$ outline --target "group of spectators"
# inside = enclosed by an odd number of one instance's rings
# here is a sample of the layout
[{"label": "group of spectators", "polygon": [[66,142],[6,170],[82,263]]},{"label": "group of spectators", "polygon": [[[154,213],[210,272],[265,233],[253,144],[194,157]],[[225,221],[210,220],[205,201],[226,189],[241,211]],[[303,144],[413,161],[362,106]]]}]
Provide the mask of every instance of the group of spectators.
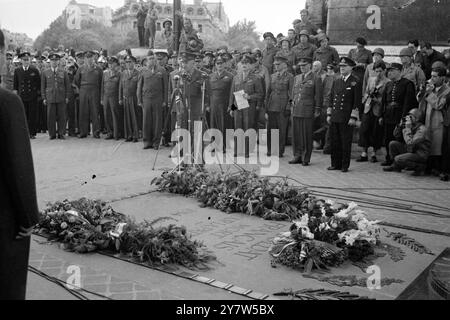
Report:
[{"label": "group of spectators", "polygon": [[[143,137],[145,149],[159,148],[162,136],[164,145],[169,146],[171,131],[186,122],[177,105],[177,94],[188,95],[191,110],[198,109],[196,120],[206,119],[210,128],[218,129],[225,134],[225,129],[269,129],[267,153],[271,154],[270,131],[278,128],[280,135],[280,151],[278,156],[283,157],[286,144],[292,143],[294,147],[294,159],[289,163],[309,166],[313,148],[331,154],[332,165],[329,169],[347,172],[350,165],[351,144],[357,136],[362,152],[357,162],[378,162],[379,153],[384,147],[386,156],[382,163],[385,171],[414,170],[413,175],[434,174],[445,180],[449,180],[449,84],[450,48],[441,53],[436,51],[430,43],[411,39],[400,52],[398,62],[387,63],[384,48],[367,49],[368,42],[362,37],[355,39],[356,46],[342,57],[330,43],[329,37],[309,21],[308,11],[301,10],[301,19],[295,20],[286,37],[280,33],[276,38],[271,32],[264,33],[264,49],[245,47],[241,50],[229,50],[226,46],[210,50],[189,51],[190,46],[203,48],[203,43],[187,19],[184,49],[178,54],[168,50],[152,50],[144,57],[133,57],[130,50],[125,56],[109,57],[106,52],[90,51],[76,53],[59,47],[57,51],[49,49],[29,60],[41,74],[41,83],[37,85],[36,112],[26,111],[36,121],[29,121],[31,137],[37,132],[49,130],[51,138],[55,138],[55,114],[59,121],[58,139],[63,137],[67,128],[70,136],[86,137],[90,132],[89,122],[93,124],[92,133],[98,139],[103,132],[107,139],[123,139],[136,142]],[[49,112],[45,95],[43,71],[58,67],[67,73],[68,79],[65,108],[56,106]],[[14,69],[24,68],[22,61],[9,52],[7,73],[2,76],[3,85],[20,92]],[[251,108],[239,111],[233,93],[244,89]],[[96,71],[95,79],[83,80],[87,69]],[[245,153],[246,157],[255,149],[250,144]],[[82,94],[87,89],[97,94]],[[180,86],[184,79],[190,87]]]}]

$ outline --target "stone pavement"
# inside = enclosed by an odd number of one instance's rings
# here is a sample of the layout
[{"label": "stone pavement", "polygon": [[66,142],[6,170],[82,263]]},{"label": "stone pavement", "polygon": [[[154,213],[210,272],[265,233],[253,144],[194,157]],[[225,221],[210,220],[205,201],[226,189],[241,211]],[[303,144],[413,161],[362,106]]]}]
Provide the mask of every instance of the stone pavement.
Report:
[{"label": "stone pavement", "polygon": [[[289,227],[289,223],[272,222],[242,215],[226,215],[215,210],[200,208],[195,200],[173,195],[155,193],[145,194],[154,189],[149,182],[174,165],[168,157],[169,149],[161,149],[155,171],[151,170],[157,152],[142,150],[142,144],[88,139],[69,139],[65,141],[49,141],[46,136],[40,135],[32,144],[37,181],[39,204],[42,209],[46,202],[84,197],[113,201],[114,208],[139,220],[156,218],[163,216],[175,218],[179,224],[185,225],[195,238],[203,241],[217,256],[221,264],[200,275],[268,294],[287,288],[297,289],[330,287],[314,280],[302,278],[299,273],[285,268],[272,269],[267,251],[272,238]],[[413,178],[407,174],[384,174],[379,165],[352,163],[351,171],[347,174],[326,171],[330,158],[319,153],[314,153],[311,167],[288,165],[290,151],[289,147],[285,158],[281,159],[280,176],[289,176],[319,192],[329,192],[331,197],[352,196],[362,200],[367,199],[402,204],[402,208],[436,212],[442,216],[406,211],[399,212],[371,205],[366,210],[370,218],[397,224],[446,232],[450,232],[449,214],[450,200],[450,185],[430,177]],[[150,298],[173,299],[239,299],[243,297],[203,285],[99,255],[79,256],[59,250],[56,246],[43,245],[33,241],[33,251],[59,260],[62,267],[69,263],[84,266],[88,269],[120,279],[131,289],[131,283],[150,289]],[[363,288],[352,288],[352,292],[384,299],[393,299],[435,258],[413,253],[406,248],[407,259],[395,265],[386,257],[377,262],[383,267],[384,276],[402,279],[406,284],[390,286],[379,292],[371,292]],[[407,233],[428,247],[437,254],[449,245],[449,238],[410,231],[396,230]],[[347,266],[339,273],[364,275],[357,267]],[[394,199],[382,199],[354,192],[363,192]],[[109,291],[104,285],[98,290],[111,295],[121,293]],[[438,205],[445,209],[427,208],[428,204]],[[127,298],[137,298],[133,291],[129,291]],[[407,201],[422,202],[413,204]]]}]

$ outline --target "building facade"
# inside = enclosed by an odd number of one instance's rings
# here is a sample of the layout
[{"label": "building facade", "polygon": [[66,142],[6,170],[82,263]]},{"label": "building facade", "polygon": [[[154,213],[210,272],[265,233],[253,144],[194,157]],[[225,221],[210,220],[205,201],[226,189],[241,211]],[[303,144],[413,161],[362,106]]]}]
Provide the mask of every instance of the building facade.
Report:
[{"label": "building facade", "polygon": [[17,49],[17,48],[21,48],[23,50],[30,50],[33,46],[33,41],[30,37],[23,33],[15,33],[11,32],[6,29],[2,29],[3,32],[6,39],[5,40],[6,49],[9,51],[13,51]]},{"label": "building facade", "polygon": [[[228,32],[229,26],[229,19],[225,12],[224,5],[220,2],[207,2],[200,0],[194,0],[193,4],[183,4],[182,7],[183,14],[192,21],[194,27],[198,30],[200,34],[213,34],[215,30],[224,33]],[[124,35],[137,28],[137,20],[136,16],[139,9],[140,4],[143,3],[148,7],[150,1],[125,0],[125,5],[113,12],[112,25]],[[173,20],[173,2],[169,1],[161,2],[155,1],[155,8],[158,12],[157,31],[161,31],[163,22],[167,19]]]},{"label": "building facade", "polygon": [[372,45],[405,45],[409,39],[417,39],[430,42],[436,45],[446,45],[449,36],[448,29],[450,18],[450,0],[307,0],[306,5],[312,21],[327,32],[334,44],[353,44],[355,39],[361,36],[366,38]]},{"label": "building facade", "polygon": [[106,7],[100,8],[89,4],[81,3],[76,2],[76,0],[71,0],[65,10],[64,14],[67,19],[67,28],[80,30],[82,22],[90,22],[94,21],[102,24],[107,27],[112,27],[112,16],[113,12],[110,7]]}]

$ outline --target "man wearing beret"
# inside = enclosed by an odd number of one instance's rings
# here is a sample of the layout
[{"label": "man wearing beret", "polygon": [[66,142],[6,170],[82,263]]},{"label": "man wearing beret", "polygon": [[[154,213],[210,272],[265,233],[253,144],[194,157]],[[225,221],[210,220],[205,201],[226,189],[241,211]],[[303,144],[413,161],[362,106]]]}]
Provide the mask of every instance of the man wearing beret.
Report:
[{"label": "man wearing beret", "polygon": [[275,56],[275,72],[271,77],[271,83],[266,94],[266,115],[268,122],[268,131],[267,138],[268,154],[272,154],[271,145],[271,130],[279,130],[279,157],[284,157],[287,129],[291,113],[291,109],[292,91],[294,78],[292,74],[288,72],[288,59],[280,53]]},{"label": "man wearing beret", "polygon": [[[206,100],[205,104],[209,107],[206,108],[210,111],[210,128],[220,130],[224,138],[226,135],[226,129],[232,129],[232,123],[230,123],[230,117],[227,112],[232,83],[233,81],[234,75],[226,70],[225,69],[225,61],[220,55],[215,62],[215,71],[209,75],[209,79],[207,83]],[[226,147],[224,139],[223,143],[224,151]]]},{"label": "man wearing beret", "polygon": [[345,57],[341,59],[340,65],[341,77],[336,79],[333,84],[331,95],[332,99],[331,106],[327,112],[327,121],[330,125],[331,149],[331,166],[327,169],[332,171],[341,170],[345,173],[348,172],[350,165],[353,134],[353,130],[359,117],[359,110],[362,100],[362,92],[361,85],[358,79],[352,75],[352,68],[357,65],[351,58]]},{"label": "man wearing beret", "polygon": [[403,68],[402,64],[396,63],[392,63],[388,69],[388,77],[391,81],[387,83],[383,96],[382,105],[383,109],[380,122],[384,127],[384,142],[387,154],[386,157],[386,161],[382,163],[382,166],[390,166],[394,162],[390,155],[389,149],[389,145],[391,141],[395,140],[394,133],[396,126],[400,124],[402,118],[406,116],[410,110],[416,108],[418,105],[414,83],[407,79],[402,77],[401,74]]},{"label": "man wearing beret", "polygon": [[272,32],[267,32],[263,35],[265,46],[265,47],[262,52],[262,63],[268,70],[270,75],[271,74],[273,73],[273,68],[274,58],[276,54],[279,50],[275,45],[276,43],[276,39]]},{"label": "man wearing beret", "polygon": [[[58,139],[65,139],[66,123],[66,108],[69,101],[69,95],[71,87],[71,83],[67,73],[65,70],[58,66],[60,58],[59,54],[53,53],[49,55],[50,63],[50,68],[43,71],[41,81],[41,91],[43,104],[47,106],[47,125],[50,138],[52,140],[56,139],[58,132]],[[57,125],[57,132],[56,129],[56,123]]]},{"label": "man wearing beret", "polygon": [[101,92],[101,105],[103,106],[104,112],[107,135],[106,139],[109,140],[114,139],[118,140],[123,137],[123,111],[119,104],[119,88],[121,75],[119,61],[116,57],[110,57],[108,63],[109,68],[104,71]]},{"label": "man wearing beret", "polygon": [[417,93],[419,92],[421,87],[425,86],[426,78],[425,74],[421,68],[416,65],[413,61],[413,51],[409,48],[405,48],[400,51],[399,55],[403,65],[402,74],[401,72],[402,77],[407,79],[413,82]]},{"label": "man wearing beret", "polygon": [[293,94],[293,134],[294,158],[289,164],[301,164],[307,167],[310,163],[313,150],[313,134],[315,118],[321,115],[323,95],[322,82],[321,77],[314,73],[311,66],[312,62],[311,58],[303,58],[299,64],[301,70],[301,74],[297,76],[294,81]]},{"label": "man wearing beret", "polygon": [[38,103],[41,87],[41,78],[38,69],[30,65],[31,54],[27,52],[23,52],[19,57],[22,63],[21,67],[15,69],[14,74],[14,83],[13,88],[15,93],[19,95],[24,105],[26,113],[30,135],[30,139],[35,139],[37,133],[38,115]]},{"label": "man wearing beret", "polygon": [[94,59],[94,54],[91,50],[85,53],[85,64],[79,68],[76,74],[74,81],[75,85],[79,88],[80,105],[79,110],[79,129],[80,133],[79,137],[82,139],[87,137],[90,131],[90,124],[92,123],[93,138],[100,139],[100,133],[99,114],[100,102],[101,86],[103,75],[103,70],[96,66]]},{"label": "man wearing beret", "polygon": [[[235,123],[235,129],[242,129],[245,131],[252,129],[256,130],[256,115],[262,106],[265,93],[264,86],[261,78],[256,73],[253,66],[256,62],[255,57],[251,54],[246,54],[242,60],[242,72],[238,74],[234,77],[231,91],[229,104],[231,113],[234,117]],[[244,98],[248,100],[249,108],[238,110],[237,111],[234,93],[243,90],[244,92]],[[245,147],[245,157],[249,158],[250,153],[254,150],[255,146],[253,142],[250,145],[250,140],[246,136]],[[237,145],[236,143],[235,152],[235,156],[242,155],[241,150],[237,151]]]},{"label": "man wearing beret", "polygon": [[338,65],[339,63],[339,55],[337,51],[334,47],[329,46],[329,39],[327,35],[322,33],[318,35],[317,40],[320,46],[320,47],[314,52],[313,61],[320,61],[322,65],[323,69],[324,68],[329,64],[334,64]]},{"label": "man wearing beret", "polygon": [[158,64],[155,56],[148,56],[147,68],[143,69],[139,76],[137,91],[138,101],[138,105],[142,107],[143,111],[143,135],[144,149],[149,149],[153,148],[158,151],[161,141],[161,135],[164,128],[163,109],[167,107],[168,87],[168,77],[165,69]]},{"label": "man wearing beret", "polygon": [[360,82],[364,81],[363,80],[364,74],[366,69],[369,64],[373,63],[373,59],[371,51],[365,48],[367,44],[366,38],[358,37],[355,41],[357,47],[350,50],[348,56],[350,58],[355,61],[356,65],[353,70],[354,75],[358,77]]}]

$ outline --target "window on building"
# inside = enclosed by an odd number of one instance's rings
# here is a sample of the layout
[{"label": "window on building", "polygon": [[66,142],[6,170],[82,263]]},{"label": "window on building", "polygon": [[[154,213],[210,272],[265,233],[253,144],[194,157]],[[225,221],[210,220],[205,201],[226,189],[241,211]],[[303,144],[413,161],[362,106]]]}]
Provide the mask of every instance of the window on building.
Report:
[{"label": "window on building", "polygon": [[201,16],[202,15],[204,15],[204,9],[203,8],[199,8],[197,11],[197,14]]},{"label": "window on building", "polygon": [[203,25],[202,24],[198,24],[198,32],[201,33],[203,32]]},{"label": "window on building", "polygon": [[157,31],[161,31],[161,23],[159,22],[158,21],[156,27]]},{"label": "window on building", "polygon": [[164,9],[165,14],[169,14],[168,15],[172,14],[172,8],[170,6],[166,6]]},{"label": "window on building", "polygon": [[94,9],[90,9],[89,12],[90,14],[94,14],[95,12],[95,10]]}]

